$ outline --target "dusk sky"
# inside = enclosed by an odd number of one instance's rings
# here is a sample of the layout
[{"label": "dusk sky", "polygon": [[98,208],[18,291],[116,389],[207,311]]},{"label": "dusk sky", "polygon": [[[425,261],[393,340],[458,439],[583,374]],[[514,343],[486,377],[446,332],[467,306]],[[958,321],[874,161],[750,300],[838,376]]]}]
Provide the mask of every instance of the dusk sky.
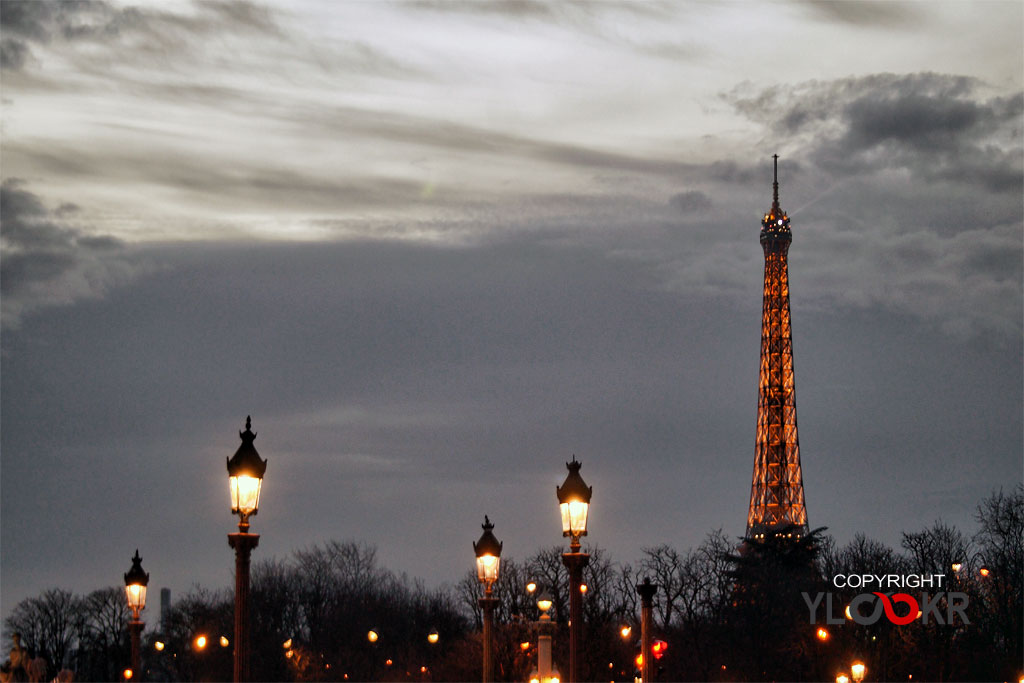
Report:
[{"label": "dusk sky", "polygon": [[759,218],[771,205],[772,153],[780,154],[781,205],[792,217],[790,278],[801,455],[809,521],[845,544],[859,531],[891,545],[940,519],[973,534],[978,501],[1023,480],[1024,3],[652,3],[504,2],[50,3],[4,0],[0,4],[2,71],[2,352],[0,372],[0,612],[52,586],[83,592],[119,583],[137,547],[151,576],[150,624],[159,613],[156,589],[228,588],[234,571],[225,459],[235,452],[248,414],[268,468],[253,531],[262,535],[254,562],[332,539],[375,543],[384,566],[436,586],[465,575],[486,513],[510,558],[562,543],[555,492],[574,453],[594,491],[589,537],[619,562],[636,562],[643,548],[667,543],[683,551],[717,528],[736,538],[744,533],[753,466],[763,265]]}]

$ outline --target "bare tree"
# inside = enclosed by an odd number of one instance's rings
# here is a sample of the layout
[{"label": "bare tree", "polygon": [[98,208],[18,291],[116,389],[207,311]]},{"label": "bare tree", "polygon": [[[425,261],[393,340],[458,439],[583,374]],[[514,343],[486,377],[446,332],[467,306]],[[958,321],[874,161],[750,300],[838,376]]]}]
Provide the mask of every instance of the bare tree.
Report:
[{"label": "bare tree", "polygon": [[25,647],[35,650],[36,654],[45,658],[54,671],[61,667],[83,633],[86,615],[82,600],[69,591],[58,589],[49,589],[36,598],[29,598],[19,603],[5,621],[5,628],[8,637],[15,632],[20,633]]}]

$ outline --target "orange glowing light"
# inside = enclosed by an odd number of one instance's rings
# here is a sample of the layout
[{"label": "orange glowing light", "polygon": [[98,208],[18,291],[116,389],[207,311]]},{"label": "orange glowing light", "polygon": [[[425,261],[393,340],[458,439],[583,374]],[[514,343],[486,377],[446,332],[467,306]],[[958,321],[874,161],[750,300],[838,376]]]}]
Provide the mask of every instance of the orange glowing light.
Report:
[{"label": "orange glowing light", "polygon": [[580,587],[580,592],[585,594],[588,590],[588,586],[585,584],[581,584]]},{"label": "orange glowing light", "polygon": [[644,657],[643,659],[643,653],[641,653],[636,656],[635,661],[636,666],[639,670],[641,667],[642,669]]},{"label": "orange glowing light", "polygon": [[849,678],[845,673],[841,673],[836,676],[836,683],[849,683]]},{"label": "orange glowing light", "polygon": [[859,683],[864,679],[866,671],[866,666],[860,662],[856,662],[851,665],[851,675],[854,682]]},{"label": "orange glowing light", "polygon": [[652,653],[655,660],[660,660],[664,655],[668,648],[668,643],[662,640],[654,640],[651,647]]},{"label": "orange glowing light", "polygon": [[385,662],[386,666],[390,667],[391,666],[393,665],[393,660],[391,659],[387,659]]},{"label": "orange glowing light", "polygon": [[422,673],[426,673],[427,671],[427,667],[425,666],[421,666],[420,671]]},{"label": "orange glowing light", "polygon": [[620,632],[622,638],[628,638],[631,634],[631,626],[625,625],[621,627]]},{"label": "orange glowing light", "polygon": [[980,568],[979,572],[982,577],[988,577],[990,573],[989,569],[985,567],[981,567],[983,568]]},{"label": "orange glowing light", "polygon": [[950,566],[954,572],[959,572],[963,564],[959,563],[954,563]]},{"label": "orange glowing light", "polygon": [[377,642],[379,635],[376,631],[371,629],[368,633],[367,636],[368,641],[372,643]]},{"label": "orange glowing light", "polygon": [[821,641],[826,641],[829,637],[829,632],[824,628],[818,628],[816,634],[817,638]]},{"label": "orange glowing light", "polygon": [[520,643],[521,650],[526,651],[530,649],[531,643],[527,641],[524,641]]},{"label": "orange glowing light", "polygon": [[156,641],[154,644],[154,648],[158,651],[163,651],[165,647],[165,644],[161,641]]},{"label": "orange glowing light", "polygon": [[207,644],[207,639],[205,635],[201,635],[196,638],[194,642],[195,648],[201,650],[205,648]]},{"label": "orange glowing light", "polygon": [[526,588],[527,592],[532,594],[532,593],[536,591],[537,587],[537,583],[533,581],[531,581],[526,584]]},{"label": "orange glowing light", "polygon": [[221,646],[224,647],[228,647],[229,643],[229,639],[225,636],[221,636],[219,641]]},{"label": "orange glowing light", "polygon": [[289,638],[281,645],[285,649],[290,649],[292,646],[292,640],[293,639]]},{"label": "orange glowing light", "polygon": [[133,670],[130,668],[126,668],[122,673],[124,680],[130,680],[133,676]]},{"label": "orange glowing light", "polygon": [[844,611],[846,619],[852,619],[851,611],[850,609],[850,605],[847,605]]}]

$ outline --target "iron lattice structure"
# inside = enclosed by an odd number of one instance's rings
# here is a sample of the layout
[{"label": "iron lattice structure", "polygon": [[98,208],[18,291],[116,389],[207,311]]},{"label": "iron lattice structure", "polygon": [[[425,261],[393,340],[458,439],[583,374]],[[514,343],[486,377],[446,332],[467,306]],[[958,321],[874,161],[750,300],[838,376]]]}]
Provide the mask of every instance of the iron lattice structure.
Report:
[{"label": "iron lattice structure", "polygon": [[778,158],[774,155],[773,203],[770,211],[763,216],[760,238],[765,260],[758,405],[754,469],[746,533],[747,538],[764,539],[766,535],[785,533],[800,536],[808,529],[800,460],[795,392],[788,275],[788,250],[792,240],[789,218],[779,205]]}]

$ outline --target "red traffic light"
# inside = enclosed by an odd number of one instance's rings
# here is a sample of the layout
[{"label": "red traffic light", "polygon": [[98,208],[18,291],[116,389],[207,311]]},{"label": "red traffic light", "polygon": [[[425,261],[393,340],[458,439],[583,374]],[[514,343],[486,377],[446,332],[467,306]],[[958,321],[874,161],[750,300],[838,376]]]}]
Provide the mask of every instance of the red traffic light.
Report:
[{"label": "red traffic light", "polygon": [[662,640],[653,640],[651,647],[652,655],[657,660],[661,659],[668,648],[668,643]]}]

